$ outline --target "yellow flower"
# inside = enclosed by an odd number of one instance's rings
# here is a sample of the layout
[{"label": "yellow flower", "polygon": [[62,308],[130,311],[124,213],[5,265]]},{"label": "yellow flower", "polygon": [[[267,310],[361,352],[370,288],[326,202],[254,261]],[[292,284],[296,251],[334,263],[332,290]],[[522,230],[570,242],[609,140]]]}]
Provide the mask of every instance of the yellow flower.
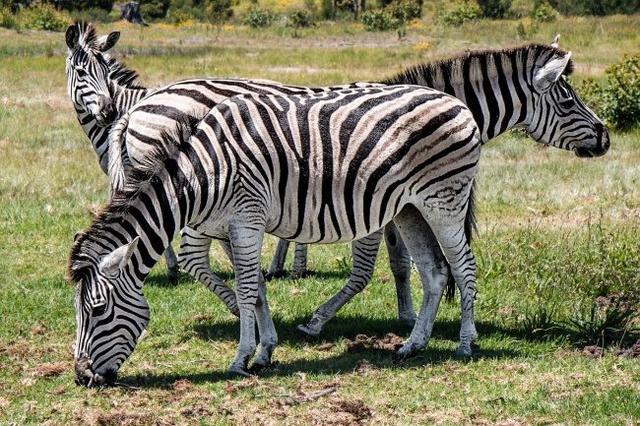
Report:
[{"label": "yellow flower", "polygon": [[428,50],[432,48],[432,44],[427,40],[423,40],[418,42],[413,45],[413,49],[418,52],[423,52]]}]

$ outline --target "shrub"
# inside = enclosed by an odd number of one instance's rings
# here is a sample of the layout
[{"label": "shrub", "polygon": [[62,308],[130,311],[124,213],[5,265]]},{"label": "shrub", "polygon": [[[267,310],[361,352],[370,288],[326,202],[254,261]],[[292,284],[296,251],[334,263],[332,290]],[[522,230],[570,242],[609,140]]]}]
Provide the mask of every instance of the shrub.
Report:
[{"label": "shrub", "polygon": [[70,10],[83,11],[89,9],[102,9],[108,12],[112,9],[114,4],[114,0],[53,0],[48,2],[54,4],[58,8],[67,10],[72,11]]},{"label": "shrub", "polygon": [[10,9],[6,8],[0,8],[0,27],[12,29],[20,29],[19,24],[15,16]]},{"label": "shrub", "polygon": [[233,16],[232,1],[230,0],[209,0],[206,9],[206,14],[207,18],[211,23],[216,24],[221,24],[225,22]]},{"label": "shrub", "polygon": [[99,22],[108,23],[113,22],[117,19],[106,10],[101,8],[88,8],[90,9],[73,11],[70,14],[74,21],[80,21]]},{"label": "shrub", "polygon": [[55,9],[51,4],[40,4],[35,7],[24,9],[18,13],[21,24],[26,28],[31,29],[53,31],[61,32],[67,29],[71,21],[68,15]]},{"label": "shrub", "polygon": [[310,11],[302,9],[298,9],[289,14],[288,19],[288,24],[295,28],[304,28],[311,27],[314,23],[314,19],[312,14]]},{"label": "shrub", "polygon": [[193,20],[204,20],[203,3],[199,0],[172,0],[171,5],[167,13],[166,19],[169,23],[178,24]]},{"label": "shrub", "polygon": [[401,21],[392,15],[385,9],[369,10],[362,14],[361,20],[367,31],[384,31],[398,28],[402,23]]},{"label": "shrub", "polygon": [[607,76],[608,86],[605,90],[605,101],[603,109],[603,115],[605,120],[615,127],[621,129],[626,129],[638,124],[640,124],[640,55],[627,56],[619,63],[611,66],[606,70]]},{"label": "shrub", "polygon": [[420,18],[422,15],[422,1],[410,0],[400,0],[392,3],[387,7],[392,16],[404,23],[416,18]]},{"label": "shrub", "polygon": [[245,18],[244,23],[249,26],[255,28],[262,28],[267,27],[271,25],[274,19],[274,15],[267,9],[256,8],[252,8],[249,12]]},{"label": "shrub", "polygon": [[559,14],[547,1],[544,1],[539,3],[535,6],[531,16],[535,21],[540,22],[552,22],[556,20]]},{"label": "shrub", "polygon": [[640,12],[640,1],[636,0],[549,0],[550,4],[557,10],[564,15],[598,15],[621,14],[630,14]]},{"label": "shrub", "polygon": [[143,18],[148,20],[161,19],[165,17],[169,8],[170,4],[170,0],[140,0],[140,12]]},{"label": "shrub", "polygon": [[466,22],[476,20],[482,18],[482,11],[478,5],[474,2],[464,1],[463,3],[459,3],[452,9],[442,12],[439,16],[439,21],[447,25],[458,26]]},{"label": "shrub", "polygon": [[512,0],[478,0],[479,5],[483,16],[488,18],[497,19],[502,19],[508,17],[510,13]]}]

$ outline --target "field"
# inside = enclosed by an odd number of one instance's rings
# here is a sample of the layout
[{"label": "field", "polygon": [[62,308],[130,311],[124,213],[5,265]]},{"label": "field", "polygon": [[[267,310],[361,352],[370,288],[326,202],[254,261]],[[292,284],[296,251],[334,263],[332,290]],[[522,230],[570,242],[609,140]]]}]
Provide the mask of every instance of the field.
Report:
[{"label": "field", "polygon": [[[269,285],[269,297],[281,341],[274,357],[279,364],[257,379],[227,379],[225,372],[237,348],[237,320],[201,285],[184,276],[175,288],[166,282],[164,262],[155,268],[144,289],[153,313],[148,333],[120,372],[120,388],[82,389],[73,383],[71,348],[75,337],[73,289],[63,278],[74,233],[90,224],[90,212],[106,200],[106,180],[76,119],[66,91],[63,33],[0,31],[0,367],[0,424],[61,423],[118,424],[180,423],[225,424],[248,423],[330,424],[501,423],[640,424],[640,365],[637,358],[617,354],[638,338],[626,336],[606,347],[601,357],[582,349],[599,338],[589,331],[589,314],[597,298],[623,291],[636,296],[640,285],[640,130],[612,134],[612,148],[604,158],[584,160],[563,151],[543,147],[513,133],[488,143],[483,152],[478,192],[479,230],[474,246],[479,263],[477,311],[481,348],[471,362],[455,358],[459,317],[458,302],[442,304],[429,348],[405,363],[393,364],[390,346],[409,331],[396,320],[395,292],[385,249],[381,251],[373,283],[331,322],[317,341],[303,340],[294,329],[345,282],[351,265],[348,245],[316,246],[310,250],[311,277],[274,279]],[[409,65],[467,49],[506,46],[519,43],[515,21],[483,21],[454,28],[440,27],[427,19],[409,26],[407,38],[400,41],[395,33],[366,33],[358,24],[323,24],[308,30],[271,29],[260,32],[235,26],[219,29],[194,26],[180,28],[159,24],[143,29],[116,23],[123,36],[115,50],[149,87],[189,76],[235,76],[267,78],[291,83],[316,85],[380,79]],[[562,33],[561,47],[572,51],[577,65],[575,83],[588,76],[603,80],[605,68],[640,47],[640,16],[614,16],[606,18],[565,18],[541,26],[529,41],[548,43],[558,31]],[[232,280],[231,269],[218,246],[212,256],[213,269]],[[276,241],[269,238],[262,263],[268,265]],[[415,300],[420,301],[421,289],[416,272],[412,278]]]}]

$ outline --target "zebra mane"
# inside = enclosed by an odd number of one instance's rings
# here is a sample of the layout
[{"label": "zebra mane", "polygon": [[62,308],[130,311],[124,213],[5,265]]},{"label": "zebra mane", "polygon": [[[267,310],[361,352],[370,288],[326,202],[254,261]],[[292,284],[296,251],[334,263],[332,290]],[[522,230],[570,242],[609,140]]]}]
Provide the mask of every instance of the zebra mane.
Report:
[{"label": "zebra mane", "polygon": [[[444,59],[412,66],[389,78],[382,81],[383,84],[425,84],[426,76],[434,80],[436,76],[447,74],[452,85],[462,83],[465,78],[462,71],[469,64],[473,81],[483,80],[483,73],[478,65],[482,59],[486,64],[489,57],[493,58],[500,57],[503,64],[513,59],[520,60],[525,52],[531,57],[537,58],[542,55],[553,56],[564,56],[566,52],[550,45],[536,44],[529,44],[524,46],[495,50],[479,50],[466,52]],[[489,79],[497,75],[497,71],[493,66],[486,70]],[[571,59],[563,74],[570,75],[573,71],[573,63]]]},{"label": "zebra mane", "polygon": [[138,73],[116,59],[110,55],[99,50],[98,45],[99,38],[95,27],[92,23],[83,21],[77,21],[73,24],[77,27],[79,34],[79,38],[78,43],[80,48],[86,53],[90,53],[95,56],[101,56],[106,62],[110,70],[110,77],[119,85],[129,89],[146,89],[138,81],[139,77]]},{"label": "zebra mane", "polygon": [[87,230],[78,234],[71,251],[69,258],[67,272],[67,281],[74,283],[79,282],[86,274],[85,268],[92,259],[83,253],[87,248],[97,253],[105,250],[104,236],[111,228],[112,224],[120,222],[138,199],[149,187],[153,183],[160,179],[159,175],[167,161],[177,158],[184,146],[189,144],[189,140],[199,122],[192,116],[186,116],[177,122],[175,131],[161,133],[161,139],[145,157],[144,162],[132,169],[127,175],[124,187],[120,190],[115,192],[108,203],[102,207]]}]

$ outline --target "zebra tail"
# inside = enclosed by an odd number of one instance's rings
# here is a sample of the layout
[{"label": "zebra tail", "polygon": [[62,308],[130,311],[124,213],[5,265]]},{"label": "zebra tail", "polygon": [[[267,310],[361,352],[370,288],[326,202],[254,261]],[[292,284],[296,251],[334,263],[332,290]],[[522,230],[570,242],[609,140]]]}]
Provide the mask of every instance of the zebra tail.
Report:
[{"label": "zebra tail", "polygon": [[124,188],[126,174],[125,168],[129,162],[127,149],[124,135],[129,123],[129,114],[125,113],[118,121],[112,130],[109,137],[109,146],[108,177],[109,181],[110,199],[116,193],[122,191]]},{"label": "zebra tail", "polygon": [[[477,229],[476,225],[475,204],[475,179],[470,190],[467,211],[464,225],[467,242],[470,244],[472,240],[473,234]],[[456,284],[452,274],[450,266],[449,267],[448,280],[445,289],[445,301],[452,301],[455,295]]]}]

